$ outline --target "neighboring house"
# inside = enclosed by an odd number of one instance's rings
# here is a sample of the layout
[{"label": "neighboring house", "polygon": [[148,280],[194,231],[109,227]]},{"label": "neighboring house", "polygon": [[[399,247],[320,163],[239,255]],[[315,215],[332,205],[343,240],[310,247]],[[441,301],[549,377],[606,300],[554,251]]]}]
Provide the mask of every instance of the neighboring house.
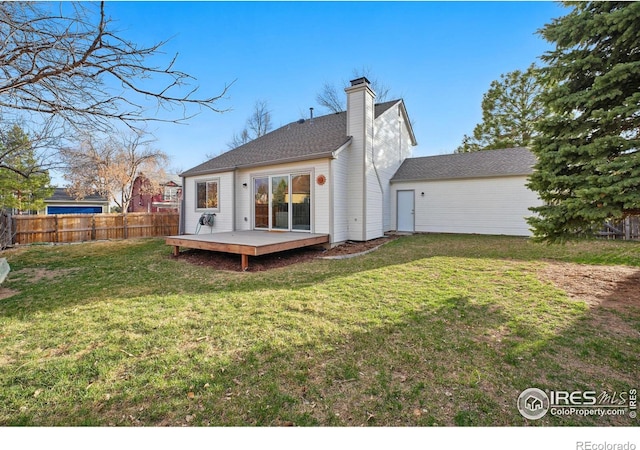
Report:
[{"label": "neighboring house", "polygon": [[52,196],[44,200],[46,206],[43,213],[48,214],[86,214],[105,213],[109,212],[109,201],[104,197],[97,195],[89,195],[80,200],[70,195],[66,188],[56,188]]},{"label": "neighboring house", "polygon": [[528,207],[542,205],[536,194],[525,186],[536,160],[534,155],[526,148],[504,149],[406,159],[391,180],[392,192],[392,208],[396,213],[393,218],[392,228],[401,231],[518,235],[527,236],[532,234],[524,218],[533,214]]},{"label": "neighboring house", "polygon": [[131,201],[128,208],[128,212],[146,212],[150,213],[163,212],[178,212],[182,193],[182,185],[178,176],[169,176],[167,181],[161,183],[157,193],[150,193],[148,188],[149,182],[144,176],[138,176],[134,181]]},{"label": "neighboring house", "polygon": [[[536,196],[525,187],[526,176],[531,173],[532,155],[525,149],[506,150],[503,155],[487,151],[476,153],[410,159],[412,147],[417,144],[403,100],[395,100],[379,104],[374,103],[375,95],[366,78],[358,78],[346,90],[348,111],[293,122],[182,173],[184,190],[180,228],[180,234],[194,234],[202,213],[216,214],[212,232],[255,230],[306,232],[328,234],[333,245],[349,240],[363,241],[381,237],[385,232],[395,230],[529,235],[524,216],[529,215],[528,207],[538,204]],[[513,171],[510,165],[499,162],[515,156]],[[456,167],[450,172],[444,170],[450,166]]]}]

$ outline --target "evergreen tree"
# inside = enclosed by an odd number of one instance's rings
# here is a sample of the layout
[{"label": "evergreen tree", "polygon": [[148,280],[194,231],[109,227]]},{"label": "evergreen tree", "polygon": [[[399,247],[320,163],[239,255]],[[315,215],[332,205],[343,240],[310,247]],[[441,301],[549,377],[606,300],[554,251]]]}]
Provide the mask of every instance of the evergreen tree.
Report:
[{"label": "evergreen tree", "polygon": [[500,80],[493,80],[489,89],[483,96],[482,103],[482,122],[475,127],[472,136],[465,135],[461,145],[456,149],[456,153],[493,149],[497,149],[517,147],[528,147],[535,135],[535,124],[545,115],[545,108],[540,98],[543,88],[539,78],[539,69],[532,65],[525,71],[516,70],[500,76]]},{"label": "evergreen tree", "polygon": [[532,149],[538,158],[534,174],[530,177],[529,187],[537,192],[545,204],[532,209],[537,215],[528,219],[537,238],[552,241],[562,241],[570,237],[592,235],[606,220],[617,219],[640,211],[640,2],[587,2],[564,4],[573,8],[569,14],[546,25],[541,31],[544,38],[555,44],[555,50],[546,53],[542,58],[548,65],[544,69],[544,76],[552,87],[542,95],[551,113],[537,124],[540,134],[535,140]]},{"label": "evergreen tree", "polygon": [[[3,157],[3,162],[13,169],[0,167],[0,207],[4,209],[15,210],[19,212],[33,212],[43,209],[45,205],[43,200],[53,194],[53,189],[50,185],[50,177],[48,171],[33,170],[38,164],[29,137],[17,124],[6,132],[0,134],[0,153]],[[26,173],[28,176],[22,175]]]}]

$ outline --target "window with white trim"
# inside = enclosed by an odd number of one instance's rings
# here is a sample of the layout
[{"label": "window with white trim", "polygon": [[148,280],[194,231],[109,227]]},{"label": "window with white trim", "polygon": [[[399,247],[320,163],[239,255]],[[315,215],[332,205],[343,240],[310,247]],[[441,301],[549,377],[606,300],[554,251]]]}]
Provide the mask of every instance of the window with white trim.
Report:
[{"label": "window with white trim", "polygon": [[219,180],[209,180],[196,182],[196,209],[207,209],[207,210],[219,208]]},{"label": "window with white trim", "polygon": [[180,188],[176,186],[164,186],[163,199],[163,201],[168,202],[174,202],[178,201],[178,192]]}]

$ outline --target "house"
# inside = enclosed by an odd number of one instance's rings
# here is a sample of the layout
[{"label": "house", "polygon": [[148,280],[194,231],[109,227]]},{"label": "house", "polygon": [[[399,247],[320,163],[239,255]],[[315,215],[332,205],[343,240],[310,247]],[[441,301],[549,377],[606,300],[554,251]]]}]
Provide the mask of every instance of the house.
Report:
[{"label": "house", "polygon": [[542,204],[535,192],[528,189],[526,185],[536,160],[534,155],[526,148],[504,149],[406,159],[391,179],[392,209],[397,213],[393,216],[392,228],[398,231],[419,232],[464,233],[527,236],[532,234],[524,218],[533,214],[528,208]]},{"label": "house", "polygon": [[181,217],[181,233],[194,233],[202,213],[216,214],[212,232],[248,230],[270,230],[328,234],[332,245],[348,240],[362,241],[380,237],[392,229],[390,180],[405,159],[410,156],[412,147],[417,144],[403,99],[374,104],[375,95],[366,78],[358,78],[346,89],[347,111],[290,123],[280,128],[182,173],[183,181],[183,213]]},{"label": "house", "polygon": [[55,188],[54,192],[52,196],[44,200],[45,206],[44,214],[84,214],[109,213],[109,203],[108,199],[96,194],[89,195],[81,199],[77,199],[69,194],[66,188]]},{"label": "house", "polygon": [[536,196],[526,188],[526,178],[532,172],[533,156],[526,148],[418,158],[411,158],[412,147],[417,144],[404,102],[400,99],[377,104],[368,80],[364,77],[353,80],[346,89],[347,111],[293,122],[184,172],[182,185],[184,190],[180,228],[180,234],[194,234],[203,213],[216,216],[211,229],[212,233],[248,230],[264,230],[327,234],[332,246],[348,240],[363,241],[380,237],[391,230],[414,231],[530,235],[524,217],[531,214],[527,208],[539,204]]},{"label": "house", "polygon": [[155,192],[150,192],[150,183],[144,175],[138,175],[133,184],[131,201],[129,202],[128,212],[146,212],[150,213],[163,212],[178,212],[182,193],[182,186],[179,176],[169,176],[167,180],[161,183]]}]

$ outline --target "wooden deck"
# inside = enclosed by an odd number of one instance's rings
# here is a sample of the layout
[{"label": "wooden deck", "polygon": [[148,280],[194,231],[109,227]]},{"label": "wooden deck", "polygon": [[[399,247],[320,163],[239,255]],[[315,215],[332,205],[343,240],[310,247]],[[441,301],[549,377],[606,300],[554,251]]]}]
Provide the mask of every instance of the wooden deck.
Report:
[{"label": "wooden deck", "polygon": [[295,232],[255,231],[236,231],[234,232],[227,232],[207,234],[171,236],[165,238],[166,244],[174,247],[174,256],[179,256],[180,247],[191,248],[237,254],[241,254],[241,266],[243,271],[249,268],[249,256],[258,256],[298,248],[329,243],[329,234],[314,234]]}]

